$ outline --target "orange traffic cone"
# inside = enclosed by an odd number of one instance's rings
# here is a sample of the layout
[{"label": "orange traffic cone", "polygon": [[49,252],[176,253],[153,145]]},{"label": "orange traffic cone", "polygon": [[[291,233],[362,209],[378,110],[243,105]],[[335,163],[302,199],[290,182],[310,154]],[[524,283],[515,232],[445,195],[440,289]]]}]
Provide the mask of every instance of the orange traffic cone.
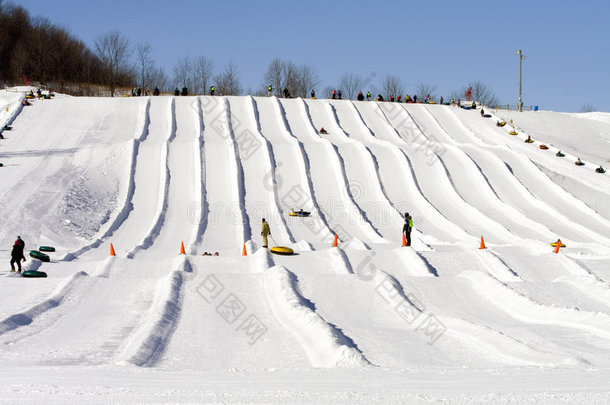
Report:
[{"label": "orange traffic cone", "polygon": [[404,233],[402,233],[402,247],[406,247],[407,245],[407,243],[406,238]]},{"label": "orange traffic cone", "polygon": [[482,235],[481,238],[480,249],[486,249],[486,248],[483,237]]},{"label": "orange traffic cone", "polygon": [[556,245],[555,250],[554,248],[554,253],[558,253],[560,249],[561,244],[561,240],[559,239],[558,238]]},{"label": "orange traffic cone", "polygon": [[246,248],[245,243],[243,245],[242,256],[247,256],[247,252]]},{"label": "orange traffic cone", "polygon": [[113,247],[113,245],[111,242],[110,247],[110,256],[116,256],[115,251]]},{"label": "orange traffic cone", "polygon": [[185,243],[181,242],[180,255],[186,254],[185,253],[185,251],[184,244]]},{"label": "orange traffic cone", "polygon": [[332,247],[336,247],[338,246],[337,241],[338,241],[338,237],[337,234],[335,234],[334,239],[332,246]]}]

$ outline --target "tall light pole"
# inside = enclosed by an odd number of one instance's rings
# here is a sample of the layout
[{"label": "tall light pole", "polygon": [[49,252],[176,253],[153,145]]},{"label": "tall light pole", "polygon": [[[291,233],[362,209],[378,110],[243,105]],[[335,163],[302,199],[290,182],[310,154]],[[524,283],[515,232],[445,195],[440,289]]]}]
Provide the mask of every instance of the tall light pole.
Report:
[{"label": "tall light pole", "polygon": [[522,112],[523,103],[522,100],[522,62],[526,57],[523,55],[521,50],[517,50],[517,55],[518,53],[520,62],[519,64],[520,66],[519,71],[520,71],[519,76],[519,93],[518,112]]}]

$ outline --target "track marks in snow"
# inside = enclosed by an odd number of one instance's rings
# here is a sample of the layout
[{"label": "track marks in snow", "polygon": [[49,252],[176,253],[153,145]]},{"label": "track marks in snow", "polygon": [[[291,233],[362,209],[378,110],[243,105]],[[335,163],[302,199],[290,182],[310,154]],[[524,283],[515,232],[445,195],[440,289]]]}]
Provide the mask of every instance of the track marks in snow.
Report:
[{"label": "track marks in snow", "polygon": [[274,168],[276,164],[272,145],[261,134],[257,105],[252,97],[231,97],[226,99],[231,119],[231,134],[233,141],[237,147],[236,152],[243,175],[244,209],[248,212],[248,216],[258,224],[261,218],[266,218],[272,227],[273,233],[282,243],[295,243],[294,238],[286,223],[285,214],[279,204],[278,197],[274,187],[275,179]]},{"label": "track marks in snow", "polygon": [[206,198],[208,205],[208,210],[201,213],[201,219],[207,223],[201,243],[202,249],[206,251],[218,251],[222,252],[228,249],[235,249],[250,238],[250,226],[246,223],[247,218],[243,208],[243,177],[237,165],[236,147],[230,134],[229,122],[226,101],[223,97],[203,96],[201,100],[201,115],[203,119],[203,137],[205,144],[203,152],[203,159],[206,168],[204,181]]},{"label": "track marks in snow", "polygon": [[309,110],[308,104],[302,100],[283,100],[282,104],[292,132],[302,144],[309,163],[310,177],[316,199],[325,215],[331,229],[346,241],[350,237],[357,237],[371,243],[382,243],[386,242],[372,227],[364,218],[349,193],[349,185],[337,153],[328,140],[320,138],[315,128]]},{"label": "track marks in snow", "polygon": [[268,302],[276,318],[286,329],[290,330],[301,344],[311,362],[312,366],[325,368],[340,367],[354,367],[358,368],[370,366],[370,362],[363,355],[352,340],[346,336],[336,327],[329,324],[315,312],[315,305],[301,295],[298,288],[298,280],[295,275],[282,266],[275,266],[264,272],[265,289]]},{"label": "track marks in snow", "polygon": [[287,226],[295,239],[309,243],[321,244],[330,239],[332,234],[329,228],[323,213],[320,209],[314,195],[310,177],[308,177],[308,161],[302,144],[295,138],[287,121],[285,111],[275,96],[270,98],[258,98],[254,101],[256,106],[256,116],[260,132],[267,142],[272,146],[273,166],[271,173],[264,178],[264,187],[272,187],[284,216],[287,215],[286,209],[301,209],[311,212],[309,218],[287,217]]},{"label": "track marks in snow", "polygon": [[55,292],[42,302],[16,314],[11,315],[0,322],[0,335],[18,328],[29,325],[38,317],[48,311],[57,307],[64,302],[70,293],[83,278],[89,275],[85,272],[80,271],[74,274],[56,288]]},{"label": "track marks in snow", "polygon": [[[387,302],[391,302],[404,319],[414,323],[421,317],[424,319],[417,328],[435,341],[441,338],[443,333],[464,343],[477,351],[492,355],[503,363],[522,366],[555,366],[560,365],[564,366],[582,364],[582,360],[572,357],[549,352],[535,348],[520,340],[484,325],[474,323],[425,308],[423,303],[407,294],[399,281],[391,275],[380,269],[375,269],[373,276],[374,284],[378,290],[382,291]],[[432,319],[431,323],[425,320]]]},{"label": "track marks in snow", "polygon": [[602,280],[582,266],[575,260],[565,255],[558,256],[560,257],[553,256],[553,260],[557,263],[558,266],[565,268],[570,275],[568,276],[562,276],[554,281],[568,283],[569,284],[579,289],[585,294],[605,303],[606,305],[610,307],[610,285]]},{"label": "track marks in snow", "polygon": [[140,110],[140,116],[138,120],[141,124],[141,129],[137,136],[131,141],[129,146],[131,150],[127,185],[124,196],[122,199],[123,203],[121,208],[111,223],[101,236],[76,251],[67,253],[62,260],[73,260],[89,250],[97,248],[115,233],[127,219],[134,207],[133,201],[136,185],[136,179],[137,159],[141,144],[147,139],[150,122],[150,100],[149,98]]},{"label": "track marks in snow", "polygon": [[573,308],[564,308],[544,306],[517,292],[491,275],[474,271],[464,271],[459,276],[470,280],[474,288],[485,298],[506,313],[519,320],[526,323],[550,325],[572,328],[588,332],[604,339],[610,339],[610,315],[603,313],[586,312]]},{"label": "track marks in snow", "polygon": [[169,114],[163,112],[164,105],[159,106],[160,111],[151,111],[151,115],[157,117],[170,117],[165,126],[161,123],[157,124],[148,131],[152,132],[155,131],[162,135],[166,133],[167,139],[162,145],[160,166],[161,168],[161,173],[159,177],[160,191],[157,191],[157,204],[150,229],[144,239],[126,253],[128,258],[132,258],[141,250],[149,248],[152,245],[162,229],[169,201],[170,170],[169,163],[169,150],[170,144],[176,136],[176,123],[175,100],[176,99],[172,98],[169,107]]},{"label": "track marks in snow", "polygon": [[174,331],[180,318],[182,293],[185,272],[190,272],[191,268],[186,256],[180,256],[174,260],[172,267],[175,268],[169,274],[158,282],[153,303],[139,328],[134,332],[124,352],[121,356],[120,364],[130,363],[139,366],[153,366],[162,355],[170,341]]}]

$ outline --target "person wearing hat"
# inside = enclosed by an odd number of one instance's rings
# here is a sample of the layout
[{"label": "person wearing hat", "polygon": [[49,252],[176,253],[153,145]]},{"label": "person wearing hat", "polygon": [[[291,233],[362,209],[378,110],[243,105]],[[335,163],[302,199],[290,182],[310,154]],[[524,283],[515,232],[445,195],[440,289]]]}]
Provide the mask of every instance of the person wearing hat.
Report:
[{"label": "person wearing hat", "polygon": [[406,246],[411,246],[411,232],[413,224],[412,218],[409,213],[405,213],[405,222],[403,228],[403,232],[405,236],[406,240]]},{"label": "person wearing hat", "polygon": [[271,233],[269,225],[266,221],[264,217],[262,220],[262,230],[261,234],[263,238],[263,247],[266,248],[268,247],[268,236],[272,234]]},{"label": "person wearing hat", "polygon": [[16,262],[18,269],[18,273],[21,273],[22,270],[21,265],[21,260],[26,261],[24,254],[25,243],[19,235],[13,245],[11,253],[11,259],[10,263],[11,267],[11,272],[15,271],[14,265]]}]

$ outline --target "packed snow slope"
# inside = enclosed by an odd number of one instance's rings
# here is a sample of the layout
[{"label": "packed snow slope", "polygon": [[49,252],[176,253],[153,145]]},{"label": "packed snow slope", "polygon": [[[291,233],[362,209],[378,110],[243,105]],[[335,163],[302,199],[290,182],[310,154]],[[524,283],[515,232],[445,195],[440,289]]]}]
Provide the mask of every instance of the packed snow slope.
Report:
[{"label": "packed snow slope", "polygon": [[[585,391],[572,399],[592,400],[609,386],[593,388],[588,372],[610,373],[610,177],[594,170],[610,158],[610,114],[583,114],[494,112],[487,119],[477,110],[438,105],[242,97],[52,98],[32,101],[24,107],[24,91],[0,91],[0,126],[7,126],[0,141],[0,242],[4,270],[0,272],[0,363],[7,374],[39,373],[82,377],[74,383],[94,399],[93,379],[152,372],[153,386],[132,382],[140,400],[153,400],[183,372],[213,380],[237,371],[280,381],[272,387],[245,386],[251,395],[230,391],[222,400],[284,401],[256,390],[310,393],[301,400],[368,402],[411,399],[402,384],[424,372],[430,382],[411,389],[433,390],[450,376],[457,383],[443,388],[455,397],[497,389],[498,383],[485,384],[485,369],[507,376],[528,375],[509,386],[508,391],[548,392],[566,390]],[[47,279],[26,279],[9,272],[10,247],[18,234],[26,241],[26,253],[43,245],[56,247],[48,264],[29,258],[24,268],[47,272]],[[277,256],[262,247],[261,220],[265,217],[271,226],[271,244],[293,248],[294,256]],[[401,247],[405,211],[415,220],[411,246]],[[353,397],[318,392],[317,377],[323,385],[338,380],[337,391],[356,391]],[[195,400],[199,398],[183,385],[172,399]],[[14,383],[0,389],[3,398],[19,399]],[[549,244],[560,239],[567,246],[555,254]],[[312,212],[308,217],[289,216],[292,209]],[[361,386],[361,379],[373,381],[368,388]],[[389,396],[370,396],[387,389]],[[568,378],[548,378],[556,372]],[[304,373],[309,385],[300,386]],[[586,165],[573,164],[579,156]]]}]

